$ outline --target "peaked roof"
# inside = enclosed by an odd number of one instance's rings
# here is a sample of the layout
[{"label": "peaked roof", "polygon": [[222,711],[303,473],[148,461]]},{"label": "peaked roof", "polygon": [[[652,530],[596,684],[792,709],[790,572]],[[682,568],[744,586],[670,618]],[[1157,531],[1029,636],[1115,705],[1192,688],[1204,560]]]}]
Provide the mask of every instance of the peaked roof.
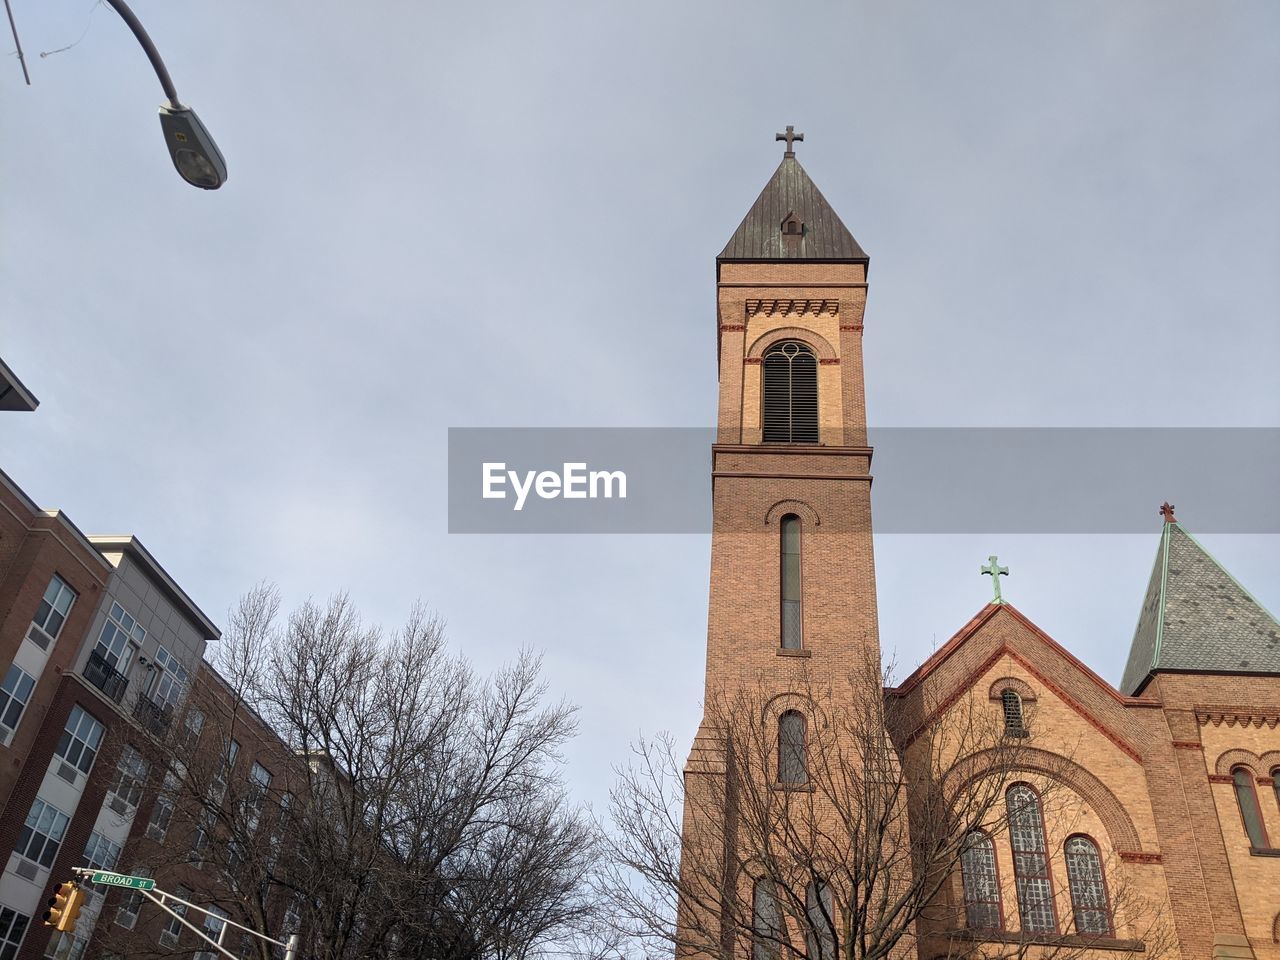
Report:
[{"label": "peaked roof", "polygon": [[1177,521],[1165,522],[1153,571],[1141,611],[1121,685],[1121,692],[1135,695],[1158,670],[1178,671],[1267,674],[1280,672],[1280,623],[1217,562]]},{"label": "peaked roof", "polygon": [[[794,156],[785,157],[717,259],[717,263],[728,261],[766,261],[783,260],[869,263],[868,257]],[[783,236],[782,225],[793,213],[804,225],[798,236]]]}]

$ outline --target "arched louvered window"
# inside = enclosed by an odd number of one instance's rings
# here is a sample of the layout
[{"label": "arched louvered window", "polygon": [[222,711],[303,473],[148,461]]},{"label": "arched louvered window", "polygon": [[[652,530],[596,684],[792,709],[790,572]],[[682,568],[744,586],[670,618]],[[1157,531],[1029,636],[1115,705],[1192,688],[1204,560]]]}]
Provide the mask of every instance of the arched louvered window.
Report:
[{"label": "arched louvered window", "polygon": [[778,782],[788,785],[802,785],[807,783],[806,725],[804,716],[797,711],[791,710],[783,713],[778,720]]},{"label": "arched louvered window", "polygon": [[1110,936],[1112,932],[1112,923],[1107,891],[1098,849],[1092,839],[1082,835],[1075,835],[1067,840],[1064,848],[1066,870],[1070,889],[1076,932],[1082,934]]},{"label": "arched louvered window", "polygon": [[818,362],[813,350],[805,344],[794,341],[785,341],[772,345],[763,357],[763,439],[765,443],[817,443],[819,439],[817,389]]},{"label": "arched louvered window", "polygon": [[966,915],[966,924],[971,930],[999,930],[1003,928],[998,876],[994,843],[988,834],[978,829],[967,834],[961,853],[961,869]]},{"label": "arched louvered window", "polygon": [[1258,849],[1265,849],[1269,845],[1256,793],[1252,771],[1245,767],[1236,767],[1232,772],[1236,797],[1245,830],[1251,846]]},{"label": "arched louvered window", "polygon": [[1056,933],[1057,927],[1045,840],[1045,832],[1040,799],[1035,790],[1024,782],[1010,787],[1006,794],[1006,800],[1019,909],[1022,931],[1032,933]]},{"label": "arched louvered window", "polygon": [[780,601],[781,605],[780,642],[783,649],[800,649],[802,644],[801,583],[801,521],[796,515],[787,515],[780,521]]},{"label": "arched louvered window", "polygon": [[785,935],[785,929],[774,883],[768,879],[761,879],[756,881],[753,888],[752,909],[752,929],[753,933],[752,960],[778,960]]},{"label": "arched louvered window", "polygon": [[830,886],[822,880],[813,880],[806,889],[806,910],[807,922],[806,939],[808,960],[837,960],[838,955],[836,945],[835,918],[833,910],[833,899]]},{"label": "arched louvered window", "polygon": [[1001,697],[1005,729],[1006,736],[1023,737],[1027,735],[1022,700],[1019,694],[1011,688],[1006,688],[1001,693]]}]

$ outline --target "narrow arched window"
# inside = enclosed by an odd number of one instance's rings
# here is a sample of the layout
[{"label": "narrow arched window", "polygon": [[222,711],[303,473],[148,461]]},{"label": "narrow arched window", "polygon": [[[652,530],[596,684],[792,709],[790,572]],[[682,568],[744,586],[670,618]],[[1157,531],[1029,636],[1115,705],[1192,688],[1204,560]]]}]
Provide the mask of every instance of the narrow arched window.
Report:
[{"label": "narrow arched window", "polygon": [[801,587],[801,521],[796,515],[787,515],[780,522],[780,597],[781,609],[780,638],[782,649],[800,649],[802,644]]},{"label": "narrow arched window", "polygon": [[1019,694],[1011,688],[1005,688],[1001,693],[1001,697],[1006,736],[1023,737],[1027,735],[1022,700]]},{"label": "narrow arched window", "polygon": [[[1280,807],[1280,768],[1276,768],[1271,771],[1273,789],[1278,807]],[[1280,938],[1276,942],[1280,943]]]},{"label": "narrow arched window", "polygon": [[785,935],[781,912],[774,884],[770,879],[756,880],[753,888],[752,909],[752,929],[753,933],[752,960],[778,960]]},{"label": "narrow arched window", "polygon": [[971,930],[999,930],[1003,928],[998,877],[994,844],[989,835],[979,830],[973,830],[966,836],[961,854],[961,869],[966,915],[966,924]]},{"label": "narrow arched window", "polygon": [[1232,772],[1236,797],[1245,830],[1251,846],[1257,849],[1264,849],[1268,847],[1268,841],[1257,798],[1252,771],[1245,767],[1236,767]]},{"label": "narrow arched window", "polygon": [[778,748],[779,752],[778,773],[778,781],[783,784],[792,785],[802,785],[807,783],[806,730],[805,718],[797,711],[792,710],[783,713],[778,720]]},{"label": "narrow arched window", "polygon": [[817,443],[819,439],[818,424],[817,380],[818,362],[813,350],[805,344],[794,341],[785,341],[772,345],[763,357],[763,438],[765,443]]},{"label": "narrow arched window", "polygon": [[1057,927],[1045,840],[1045,833],[1040,798],[1033,788],[1021,782],[1010,787],[1006,794],[1006,799],[1021,928],[1025,933],[1056,933]]},{"label": "narrow arched window", "polygon": [[1067,839],[1064,849],[1066,869],[1071,896],[1076,933],[1109,936],[1112,932],[1112,923],[1107,891],[1098,849],[1095,843],[1087,836],[1077,835]]},{"label": "narrow arched window", "polygon": [[835,921],[831,888],[827,883],[819,879],[815,879],[806,888],[806,914],[807,922],[806,939],[808,960],[837,960]]}]

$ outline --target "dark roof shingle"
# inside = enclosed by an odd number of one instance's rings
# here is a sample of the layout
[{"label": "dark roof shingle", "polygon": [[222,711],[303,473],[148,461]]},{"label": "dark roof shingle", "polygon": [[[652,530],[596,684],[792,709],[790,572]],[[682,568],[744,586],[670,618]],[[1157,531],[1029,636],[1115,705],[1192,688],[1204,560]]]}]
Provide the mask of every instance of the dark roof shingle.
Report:
[{"label": "dark roof shingle", "polygon": [[1280,624],[1177,522],[1166,523],[1121,685],[1121,692],[1134,696],[1154,673],[1161,670],[1178,671],[1273,674],[1280,673]]},{"label": "dark roof shingle", "polygon": [[[717,259],[717,263],[728,261],[760,261],[783,260],[868,263],[869,258],[796,159],[787,155],[781,163]],[[782,225],[792,214],[802,222],[802,231],[797,235],[784,236]]]}]

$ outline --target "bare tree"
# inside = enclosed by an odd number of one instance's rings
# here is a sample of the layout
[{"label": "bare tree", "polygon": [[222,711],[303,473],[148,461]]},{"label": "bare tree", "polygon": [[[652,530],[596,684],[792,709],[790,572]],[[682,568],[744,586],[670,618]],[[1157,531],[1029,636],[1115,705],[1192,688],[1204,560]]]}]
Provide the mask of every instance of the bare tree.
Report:
[{"label": "bare tree", "polygon": [[[235,920],[260,930],[301,933],[304,956],[321,960],[360,958],[456,960],[521,960],[575,949],[589,933],[595,910],[587,881],[598,859],[595,831],[588,817],[569,802],[561,775],[560,749],[576,733],[575,709],[564,702],[549,702],[538,657],[528,652],[487,678],[447,649],[443,622],[418,607],[392,637],[363,623],[345,595],[322,605],[307,602],[281,623],[275,588],[263,584],[244,597],[232,613],[219,664],[223,678],[194,692],[187,711],[204,717],[197,735],[188,723],[177,723],[157,750],[152,766],[159,802],[166,804],[164,834],[137,847],[136,856],[172,871],[180,861],[216,879],[214,901]],[[235,764],[232,741],[276,755],[270,783],[264,785]],[[264,960],[274,955],[266,944],[245,942],[245,949]]]},{"label": "bare tree", "polygon": [[[1127,882],[1120,864],[1106,861],[1109,900],[1079,927],[1069,918],[1038,931],[1038,917],[1053,909],[1051,885],[1021,881],[999,890],[993,850],[1034,814],[1056,837],[1069,835],[1081,804],[1043,765],[1035,728],[1010,728],[983,695],[943,703],[893,694],[874,660],[834,684],[803,677],[785,688],[764,679],[715,690],[705,706],[704,722],[687,764],[680,763],[669,736],[637,745],[611,796],[611,824],[605,829],[610,863],[599,890],[617,929],[629,938],[631,956],[677,955],[762,960],[875,960],[892,957],[1011,957],[1082,952],[1103,942],[1142,940],[1149,958],[1166,950],[1170,937],[1161,910]],[[1042,836],[1038,852],[1021,831],[1023,875],[1061,869],[1062,851]],[[989,860],[988,903],[972,895],[982,889],[985,860]],[[1021,800],[1027,788],[1034,791],[1036,809]],[[1012,910],[999,913],[1000,892]],[[961,873],[971,872],[967,898]]]}]

